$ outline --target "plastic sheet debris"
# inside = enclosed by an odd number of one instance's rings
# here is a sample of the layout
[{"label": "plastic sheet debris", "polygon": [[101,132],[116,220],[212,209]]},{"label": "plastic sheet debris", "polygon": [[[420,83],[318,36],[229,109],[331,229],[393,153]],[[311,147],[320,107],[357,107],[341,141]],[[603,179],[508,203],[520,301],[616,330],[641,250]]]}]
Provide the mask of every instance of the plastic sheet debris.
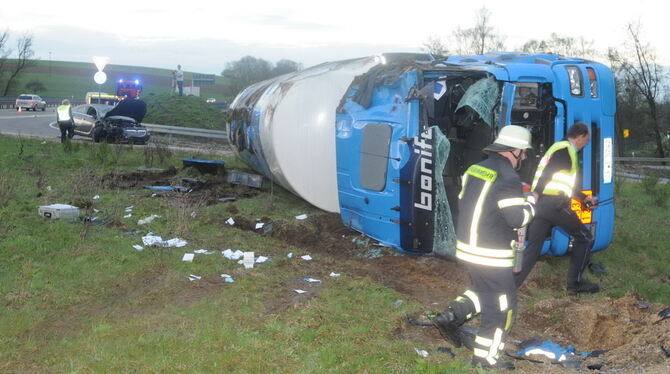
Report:
[{"label": "plastic sheet debris", "polygon": [[223,251],[222,250],[222,255],[228,259],[233,260],[238,260],[244,256],[244,252],[237,250],[233,252],[231,249],[227,249]]},{"label": "plastic sheet debris", "polygon": [[192,191],[195,191],[205,187],[205,183],[197,179],[184,177],[181,180],[184,184],[190,187]]},{"label": "plastic sheet debris", "polygon": [[191,218],[195,219],[197,215],[198,214],[194,211],[192,211],[190,215],[191,217]]},{"label": "plastic sheet debris", "polygon": [[299,294],[303,294],[309,292],[304,290],[298,289],[294,289],[295,292]]},{"label": "plastic sheet debris", "polygon": [[221,278],[223,278],[224,282],[229,283],[233,283],[234,281],[234,280],[231,275],[225,274],[220,274]]},{"label": "plastic sheet debris", "polygon": [[313,258],[309,255],[305,255],[301,256],[302,259],[306,261],[311,261],[312,259]]},{"label": "plastic sheet debris", "polygon": [[309,283],[320,283],[321,281],[321,280],[309,277],[303,277],[300,279],[307,281]]},{"label": "plastic sheet debris", "polygon": [[244,172],[237,170],[229,170],[227,177],[227,182],[231,184],[239,184],[255,188],[262,188],[263,177],[261,175]]},{"label": "plastic sheet debris", "polygon": [[214,251],[210,251],[203,249],[199,249],[194,251],[195,254],[203,254],[208,255],[216,253]]},{"label": "plastic sheet debris", "polygon": [[140,225],[144,225],[149,223],[153,221],[154,219],[159,218],[162,216],[155,214],[153,214],[145,218],[138,220],[137,224],[138,223]]},{"label": "plastic sheet debris", "polygon": [[392,303],[392,305],[396,308],[397,308],[403,305],[404,301],[402,300],[397,300]]},{"label": "plastic sheet debris", "polygon": [[262,229],[262,234],[264,235],[268,235],[272,233],[274,224],[273,222],[268,222],[270,223],[265,223]]},{"label": "plastic sheet debris", "polygon": [[98,213],[101,211],[99,210],[94,208],[93,211],[94,213]]},{"label": "plastic sheet debris", "polygon": [[227,223],[229,225],[233,226],[235,223],[234,219],[232,217],[225,221],[225,223]]},{"label": "plastic sheet debris", "polygon": [[420,349],[416,347],[414,347],[414,349],[419,356],[426,358],[429,356],[429,353],[425,350]]},{"label": "plastic sheet debris", "polygon": [[183,186],[152,186],[146,185],[143,187],[154,191],[166,191],[185,192],[189,192],[192,190],[189,188],[187,188]]},{"label": "plastic sheet debris", "polygon": [[197,275],[191,274],[188,277],[188,279],[191,281],[199,280],[203,277]]},{"label": "plastic sheet debris", "polygon": [[254,252],[244,252],[242,263],[246,269],[248,269],[253,268],[254,264]]},{"label": "plastic sheet debris", "polygon": [[[547,340],[537,345],[538,339],[532,339],[522,343],[520,347],[524,348],[516,353],[519,355],[525,356],[538,355],[542,355],[552,360],[560,361],[565,361],[569,356],[575,354],[575,348],[572,344],[564,348],[550,340]],[[580,356],[588,357],[590,354],[586,352],[579,352]]]},{"label": "plastic sheet debris", "polygon": [[267,257],[263,256],[258,256],[255,261],[255,263],[263,263],[269,260]]},{"label": "plastic sheet debris", "polygon": [[308,218],[308,215],[306,214],[302,214],[294,217],[299,220],[304,220]]},{"label": "plastic sheet debris", "polygon": [[193,253],[185,253],[183,256],[182,261],[187,262],[192,262],[194,258],[195,254]]},{"label": "plastic sheet debris", "polygon": [[255,229],[258,229],[263,228],[264,225],[265,224],[261,222],[257,222],[255,225]]},{"label": "plastic sheet debris", "polygon": [[666,307],[666,308],[662,310],[658,313],[658,317],[661,319],[653,323],[655,323],[655,324],[660,322],[668,318],[670,318],[670,307]]},{"label": "plastic sheet debris", "polygon": [[125,208],[125,212],[132,212],[132,211],[134,207],[135,206],[130,205],[132,206],[129,206]]},{"label": "plastic sheet debris", "polygon": [[332,272],[328,275],[331,277],[337,277],[341,276],[341,274],[333,272]]},{"label": "plastic sheet debris", "polygon": [[635,303],[635,305],[638,309],[647,310],[650,308],[651,304],[652,303],[647,302],[639,301]]},{"label": "plastic sheet debris", "polygon": [[91,198],[94,200],[99,200],[100,198],[100,196],[98,195],[96,195]]},{"label": "plastic sheet debris", "polygon": [[151,233],[146,236],[142,237],[143,244],[146,246],[174,247],[182,247],[188,244],[186,241],[179,238],[175,238],[164,241],[161,236],[156,236]]},{"label": "plastic sheet debris", "polygon": [[131,218],[132,216],[132,214],[127,214],[122,217],[124,218]]},{"label": "plastic sheet debris", "polygon": [[183,167],[192,167],[202,173],[211,174],[216,174],[220,172],[223,168],[225,164],[223,161],[212,160],[198,159],[182,159]]},{"label": "plastic sheet debris", "polygon": [[144,248],[142,246],[138,245],[133,245],[133,248],[137,250],[138,251],[142,251]]},{"label": "plastic sheet debris", "polygon": [[289,259],[293,257],[293,253],[291,252],[287,254],[287,258],[289,258]]}]

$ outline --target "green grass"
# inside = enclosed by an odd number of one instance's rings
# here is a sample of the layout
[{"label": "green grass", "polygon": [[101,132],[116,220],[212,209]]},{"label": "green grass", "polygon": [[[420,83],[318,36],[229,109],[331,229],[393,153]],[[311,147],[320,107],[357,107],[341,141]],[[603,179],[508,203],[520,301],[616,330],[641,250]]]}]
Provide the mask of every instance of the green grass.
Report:
[{"label": "green grass", "polygon": [[[394,332],[406,315],[421,307],[410,301],[397,308],[389,306],[401,296],[389,288],[365,278],[350,276],[328,279],[326,274],[310,274],[319,269],[317,261],[304,266],[286,258],[288,252],[305,252],[280,241],[220,224],[228,216],[223,205],[175,205],[175,201],[151,197],[142,189],[104,189],[103,176],[112,173],[130,173],[143,163],[143,148],[130,149],[101,144],[76,143],[68,153],[60,144],[0,138],[0,157],[2,197],[0,232],[4,239],[0,246],[0,372],[65,372],[69,373],[152,372],[309,373],[319,372],[342,373],[419,373],[470,372],[466,364],[443,355],[422,359],[414,351],[415,343],[398,338]],[[237,203],[241,215],[255,218],[261,213],[287,219],[298,213],[318,214],[317,210],[275,185],[270,206],[268,186],[261,195]],[[63,220],[48,220],[37,216],[37,206],[54,203],[71,203],[84,200],[93,202],[93,207],[113,216],[113,224],[89,227]],[[273,260],[248,271],[218,255],[198,255],[193,263],[181,262],[182,253],[199,248],[213,250],[250,249]],[[180,236],[189,241],[188,250],[175,248],[135,250],[130,245],[142,243],[139,234],[126,234],[134,229],[154,232],[166,238]],[[312,296],[298,297],[291,285],[307,273],[325,280]],[[145,227],[136,225],[136,219],[154,214],[163,216]],[[161,166],[180,166],[179,157],[192,155],[171,155]],[[236,283],[225,284],[218,281],[219,273],[233,274]],[[198,218],[185,220],[178,210],[196,211]],[[134,205],[132,219],[121,218],[128,205]],[[189,273],[205,277],[196,283],[187,280]],[[323,255],[319,255],[324,263],[333,263]],[[90,200],[97,193],[101,199]]]}]

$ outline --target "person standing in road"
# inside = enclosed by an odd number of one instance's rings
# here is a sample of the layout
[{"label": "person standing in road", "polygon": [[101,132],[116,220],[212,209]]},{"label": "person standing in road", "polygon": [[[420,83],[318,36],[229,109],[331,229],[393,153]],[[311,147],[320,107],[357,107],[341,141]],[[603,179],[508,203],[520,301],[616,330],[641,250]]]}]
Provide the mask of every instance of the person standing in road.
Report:
[{"label": "person standing in road", "polygon": [[57,116],[57,121],[61,134],[61,143],[63,143],[74,136],[74,124],[71,105],[69,99],[64,99],[59,107],[58,105],[56,112]]},{"label": "person standing in road", "polygon": [[523,264],[521,272],[515,275],[515,283],[520,286],[526,278],[537,260],[545,239],[550,233],[552,227],[557,226],[564,230],[572,239],[572,245],[571,256],[567,279],[567,290],[571,293],[594,293],[600,290],[599,285],[584,279],[583,273],[590,261],[591,249],[593,237],[590,231],[580,220],[576,214],[571,208],[571,197],[588,204],[594,205],[598,202],[594,197],[586,195],[575,189],[578,176],[578,153],[588,144],[590,136],[589,129],[583,122],[575,122],[569,129],[565,140],[554,143],[547,151],[539,163],[532,185],[532,191],[539,193],[536,216],[528,230],[528,245],[524,254]]},{"label": "person standing in road", "polygon": [[175,79],[177,86],[179,94],[179,96],[183,96],[183,86],[184,74],[182,70],[181,69],[181,65],[177,65],[177,69],[174,74],[175,75]]},{"label": "person standing in road", "polygon": [[531,148],[531,134],[525,127],[509,125],[502,128],[494,142],[483,149],[489,158],[469,167],[463,177],[463,188],[459,197],[459,212],[457,228],[457,245],[456,256],[465,266],[470,274],[472,289],[450,302],[447,310],[430,319],[444,338],[451,341],[457,346],[461,345],[458,327],[477,314],[481,313],[481,322],[477,335],[472,343],[473,355],[472,364],[481,366],[487,369],[514,369],[514,365],[510,362],[500,360],[500,354],[504,347],[503,342],[516,317],[517,293],[513,272],[515,252],[514,246],[517,235],[516,230],[527,225],[534,216],[534,194],[524,195],[520,178],[517,172],[526,156],[526,150]]}]

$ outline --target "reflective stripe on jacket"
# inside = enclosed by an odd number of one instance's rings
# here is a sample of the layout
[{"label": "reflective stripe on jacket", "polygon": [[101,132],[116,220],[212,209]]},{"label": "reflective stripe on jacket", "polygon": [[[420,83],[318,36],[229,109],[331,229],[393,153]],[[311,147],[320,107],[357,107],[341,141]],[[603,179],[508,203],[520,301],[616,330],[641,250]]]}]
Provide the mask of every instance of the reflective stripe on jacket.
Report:
[{"label": "reflective stripe on jacket", "polygon": [[516,171],[512,167],[509,160],[494,152],[488,159],[470,167],[463,177],[463,188],[459,197],[459,212],[457,230],[457,244],[456,257],[467,262],[486,266],[499,267],[512,267],[514,255],[513,243],[516,238],[516,229],[528,225],[534,214],[534,205],[524,197],[521,186],[521,181]]},{"label": "reflective stripe on jacket", "polygon": [[71,106],[69,105],[61,105],[57,107],[57,121],[60,122],[67,122],[71,120],[70,110]]},{"label": "reflective stripe on jacket", "polygon": [[[535,174],[532,186],[532,190],[544,195],[550,195],[557,196],[562,194],[568,197],[572,197],[576,181],[578,164],[578,159],[577,152],[573,145],[568,141],[561,141],[553,144],[542,158],[539,164]],[[561,165],[557,167],[553,167],[552,170],[557,170],[551,175],[543,176],[544,171],[552,161],[552,156],[558,151],[566,150],[570,159],[570,165]],[[544,185],[539,183],[542,178]]]}]

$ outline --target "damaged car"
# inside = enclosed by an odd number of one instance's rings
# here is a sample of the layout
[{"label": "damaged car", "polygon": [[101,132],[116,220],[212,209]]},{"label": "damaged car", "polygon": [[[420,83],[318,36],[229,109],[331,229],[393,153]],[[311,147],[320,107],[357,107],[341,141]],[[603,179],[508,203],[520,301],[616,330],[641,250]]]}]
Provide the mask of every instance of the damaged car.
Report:
[{"label": "damaged car", "polygon": [[77,135],[92,138],[94,142],[106,141],[111,142],[139,144],[146,144],[150,137],[149,129],[141,124],[147,110],[146,103],[138,99],[127,99],[114,106],[99,104],[86,104],[77,106],[73,108],[73,114],[75,127],[74,132]]}]

